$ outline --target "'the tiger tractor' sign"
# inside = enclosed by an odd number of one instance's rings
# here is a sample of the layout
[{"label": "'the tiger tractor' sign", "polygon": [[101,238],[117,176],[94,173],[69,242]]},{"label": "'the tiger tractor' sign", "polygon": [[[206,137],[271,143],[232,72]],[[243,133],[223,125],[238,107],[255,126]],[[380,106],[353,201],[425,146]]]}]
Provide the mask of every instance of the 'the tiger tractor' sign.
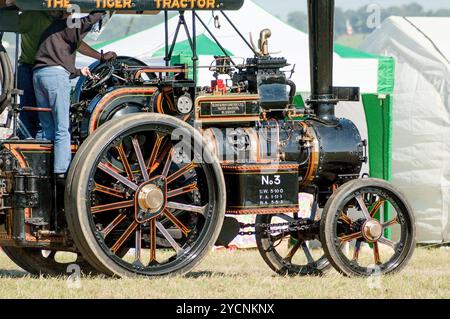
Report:
[{"label": "'the tiger tractor' sign", "polygon": [[104,10],[139,11],[164,10],[172,11],[187,10],[239,10],[242,6],[245,0],[44,0],[40,1],[32,0],[16,0],[16,5],[22,10],[60,10],[69,8],[72,5],[77,5],[82,11],[97,10],[95,9]]}]

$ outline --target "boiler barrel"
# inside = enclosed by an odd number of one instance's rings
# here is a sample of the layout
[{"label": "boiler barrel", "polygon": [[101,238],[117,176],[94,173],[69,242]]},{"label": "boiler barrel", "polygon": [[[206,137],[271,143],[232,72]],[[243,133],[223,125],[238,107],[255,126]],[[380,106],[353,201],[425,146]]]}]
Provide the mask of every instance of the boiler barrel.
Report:
[{"label": "boiler barrel", "polygon": [[310,149],[301,147],[297,139],[292,139],[286,146],[284,150],[286,161],[296,161],[301,164],[299,175],[303,177],[300,185],[307,186],[312,183],[316,183],[320,187],[328,187],[336,183],[341,183],[349,179],[353,179],[359,176],[364,160],[364,143],[361,139],[360,133],[354,123],[346,119],[339,119],[336,125],[329,125],[315,121],[306,121],[307,129],[313,138]]}]

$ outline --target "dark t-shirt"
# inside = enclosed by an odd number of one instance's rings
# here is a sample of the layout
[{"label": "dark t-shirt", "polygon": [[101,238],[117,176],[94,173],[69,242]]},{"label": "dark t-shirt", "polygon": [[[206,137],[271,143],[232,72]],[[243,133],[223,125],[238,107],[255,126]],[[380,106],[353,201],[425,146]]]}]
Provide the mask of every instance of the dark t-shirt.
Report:
[{"label": "dark t-shirt", "polygon": [[77,27],[68,27],[66,19],[58,19],[53,22],[44,33],[41,38],[39,48],[35,58],[34,68],[37,68],[51,66],[61,66],[71,73],[71,78],[73,78],[81,75],[81,71],[75,67],[76,52],[79,44],[92,28],[95,23],[102,19],[104,12],[97,11],[90,13],[87,17],[81,18]]}]

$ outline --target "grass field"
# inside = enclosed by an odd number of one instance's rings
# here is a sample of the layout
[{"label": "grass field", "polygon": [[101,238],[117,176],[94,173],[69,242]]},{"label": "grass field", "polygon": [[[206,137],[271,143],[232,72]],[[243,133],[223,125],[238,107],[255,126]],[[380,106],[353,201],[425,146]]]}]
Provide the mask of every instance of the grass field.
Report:
[{"label": "grass field", "polygon": [[153,279],[115,279],[99,277],[81,277],[80,288],[70,288],[66,277],[54,278],[32,277],[13,264],[4,254],[0,252],[0,298],[181,298],[185,299],[194,298],[306,298],[450,298],[450,250],[446,248],[430,249],[418,248],[409,265],[401,274],[383,277],[379,283],[375,285],[366,279],[342,277],[333,270],[322,277],[303,277],[287,278],[277,276],[266,266],[256,250],[230,252],[226,251],[214,251],[208,257],[195,271],[184,277]]}]

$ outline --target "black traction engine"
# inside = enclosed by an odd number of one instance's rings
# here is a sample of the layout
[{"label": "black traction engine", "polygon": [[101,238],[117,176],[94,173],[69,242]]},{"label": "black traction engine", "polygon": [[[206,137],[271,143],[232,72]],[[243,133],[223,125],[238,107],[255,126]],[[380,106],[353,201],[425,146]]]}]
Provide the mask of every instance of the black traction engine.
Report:
[{"label": "black traction engine", "polygon": [[[1,92],[0,109],[7,107],[10,115],[7,125],[13,124],[13,137],[0,141],[0,244],[7,255],[19,266],[32,273],[65,274],[68,265],[75,263],[86,273],[102,273],[113,276],[160,276],[186,273],[198,264],[215,244],[227,246],[237,235],[254,236],[262,258],[276,272],[283,275],[320,275],[332,266],[346,276],[365,276],[395,272],[405,266],[414,249],[415,228],[413,212],[404,196],[388,182],[361,175],[362,166],[367,160],[367,144],[352,121],[335,117],[335,109],[340,101],[359,101],[359,88],[333,87],[333,44],[334,0],[308,0],[311,72],[311,96],[304,109],[294,105],[296,86],[287,76],[288,60],[270,56],[268,46],[271,33],[268,29],[262,30],[258,48],[252,47],[255,56],[238,65],[225,51],[209,67],[215,78],[209,87],[196,86],[197,54],[195,41],[198,21],[213,35],[196,11],[208,8],[191,8],[179,12],[179,23],[171,47],[168,38],[168,12],[180,9],[164,7],[166,30],[164,66],[148,66],[134,58],[119,57],[116,61],[92,65],[92,78],[79,80],[71,109],[73,159],[64,185],[57,184],[52,177],[53,141],[16,138],[17,114],[21,111],[50,112],[45,106],[19,107],[20,90],[14,89],[12,70],[4,49],[0,47],[0,66],[5,90]],[[170,65],[178,32],[185,29],[192,49],[194,78],[190,80],[188,65]],[[0,9],[0,30],[14,31],[13,25],[22,10],[49,10],[45,3],[17,1],[19,7]],[[244,0],[211,0],[217,10],[244,39],[225,13],[227,9],[240,9]],[[155,9],[156,2],[137,0],[121,10],[144,12]],[[95,8],[96,0],[72,0],[84,10]],[[75,253],[75,260],[62,262],[54,256],[61,251]],[[237,222],[240,215],[256,215],[255,219],[249,223]],[[187,12],[192,13],[192,29],[188,31]]]}]

